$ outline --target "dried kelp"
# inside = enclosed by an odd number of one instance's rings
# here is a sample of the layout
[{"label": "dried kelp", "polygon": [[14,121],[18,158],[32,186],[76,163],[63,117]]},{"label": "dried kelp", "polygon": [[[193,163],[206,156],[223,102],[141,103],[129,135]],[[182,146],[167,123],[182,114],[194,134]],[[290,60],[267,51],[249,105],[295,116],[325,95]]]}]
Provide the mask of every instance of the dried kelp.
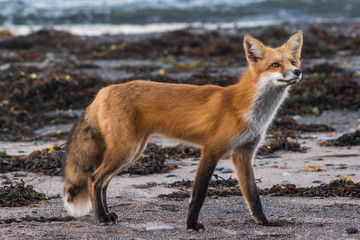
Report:
[{"label": "dried kelp", "polygon": [[[278,185],[274,185],[270,188],[258,189],[260,195],[279,196],[302,197],[353,197],[360,198],[360,183],[355,183],[349,178],[338,178],[333,180],[328,184],[322,184],[318,186],[306,187],[297,187],[293,184]],[[210,185],[207,194],[209,196],[218,196],[222,197],[231,196],[241,196],[241,189],[232,185],[236,182],[236,179],[228,178],[230,179],[216,179],[217,184],[214,186]],[[188,180],[182,180],[184,181],[179,181],[166,185],[169,187],[181,188],[181,190],[172,192],[171,194],[163,194],[158,196],[158,197],[176,200],[181,200],[190,196],[190,190],[188,190],[192,185],[193,182]]]},{"label": "dried kelp", "polygon": [[9,186],[0,187],[0,207],[11,207],[30,206],[42,200],[46,200],[46,198],[44,194],[43,193],[39,193],[34,190],[32,185],[26,185],[25,187],[25,184],[21,179],[20,182],[15,183]]}]

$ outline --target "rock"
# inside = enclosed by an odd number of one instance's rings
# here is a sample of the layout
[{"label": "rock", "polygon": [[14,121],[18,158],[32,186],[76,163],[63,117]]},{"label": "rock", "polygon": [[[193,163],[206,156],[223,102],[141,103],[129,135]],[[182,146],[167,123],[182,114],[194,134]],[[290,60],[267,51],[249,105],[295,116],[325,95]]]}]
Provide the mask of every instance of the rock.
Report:
[{"label": "rock", "polygon": [[353,234],[358,233],[358,229],[355,228],[355,227],[349,226],[351,227],[346,227],[346,229],[345,229],[348,234]]},{"label": "rock", "polygon": [[281,158],[281,156],[279,155],[266,155],[262,157],[265,159],[270,159],[277,158]]},{"label": "rock", "polygon": [[233,173],[234,172],[233,169],[229,168],[225,168],[221,170],[221,173]]},{"label": "rock", "polygon": [[191,163],[191,166],[195,166],[199,164],[197,163]]},{"label": "rock", "polygon": [[312,183],[322,183],[322,181],[320,180],[316,180],[312,181]]},{"label": "rock", "polygon": [[171,175],[167,175],[166,178],[175,177],[177,177],[177,175],[173,174],[169,174]]},{"label": "rock", "polygon": [[225,168],[223,167],[217,167],[216,169],[217,171],[221,171]]},{"label": "rock", "polygon": [[166,230],[174,230],[175,228],[171,226],[158,226],[154,227],[146,227],[146,231],[151,231]]}]

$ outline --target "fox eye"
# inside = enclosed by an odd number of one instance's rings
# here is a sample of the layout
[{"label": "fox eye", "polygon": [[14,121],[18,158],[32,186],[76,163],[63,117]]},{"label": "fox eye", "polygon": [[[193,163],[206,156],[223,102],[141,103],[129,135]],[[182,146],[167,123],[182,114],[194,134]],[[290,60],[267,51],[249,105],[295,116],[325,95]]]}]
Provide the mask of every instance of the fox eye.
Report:
[{"label": "fox eye", "polygon": [[280,65],[278,62],[275,62],[271,64],[271,67],[277,68],[281,66]]},{"label": "fox eye", "polygon": [[291,63],[294,67],[296,64],[297,63],[293,60],[292,59]]}]

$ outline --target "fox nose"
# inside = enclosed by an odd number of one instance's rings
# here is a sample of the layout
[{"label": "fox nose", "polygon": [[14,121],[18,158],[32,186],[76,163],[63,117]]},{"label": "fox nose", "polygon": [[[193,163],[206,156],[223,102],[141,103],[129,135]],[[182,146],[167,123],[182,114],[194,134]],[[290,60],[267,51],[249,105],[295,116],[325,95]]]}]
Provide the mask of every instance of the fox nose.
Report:
[{"label": "fox nose", "polygon": [[301,72],[301,70],[300,69],[296,69],[292,72],[297,76],[300,76]]}]

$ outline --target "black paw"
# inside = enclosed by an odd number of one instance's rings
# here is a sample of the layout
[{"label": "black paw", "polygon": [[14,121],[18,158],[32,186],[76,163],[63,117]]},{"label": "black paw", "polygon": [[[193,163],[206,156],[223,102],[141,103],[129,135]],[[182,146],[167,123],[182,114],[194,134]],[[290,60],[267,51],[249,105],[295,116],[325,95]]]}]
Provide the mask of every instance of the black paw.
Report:
[{"label": "black paw", "polygon": [[256,224],[266,226],[270,226],[271,225],[266,218],[264,218],[260,220],[255,220]]},{"label": "black paw", "polygon": [[107,215],[103,217],[99,217],[98,220],[99,221],[100,225],[110,225],[114,224],[118,222],[118,218],[116,214],[114,213],[111,213],[107,214]]},{"label": "black paw", "polygon": [[192,231],[194,231],[201,232],[205,230],[204,225],[199,223],[189,226],[188,224],[187,231],[191,232]]}]

